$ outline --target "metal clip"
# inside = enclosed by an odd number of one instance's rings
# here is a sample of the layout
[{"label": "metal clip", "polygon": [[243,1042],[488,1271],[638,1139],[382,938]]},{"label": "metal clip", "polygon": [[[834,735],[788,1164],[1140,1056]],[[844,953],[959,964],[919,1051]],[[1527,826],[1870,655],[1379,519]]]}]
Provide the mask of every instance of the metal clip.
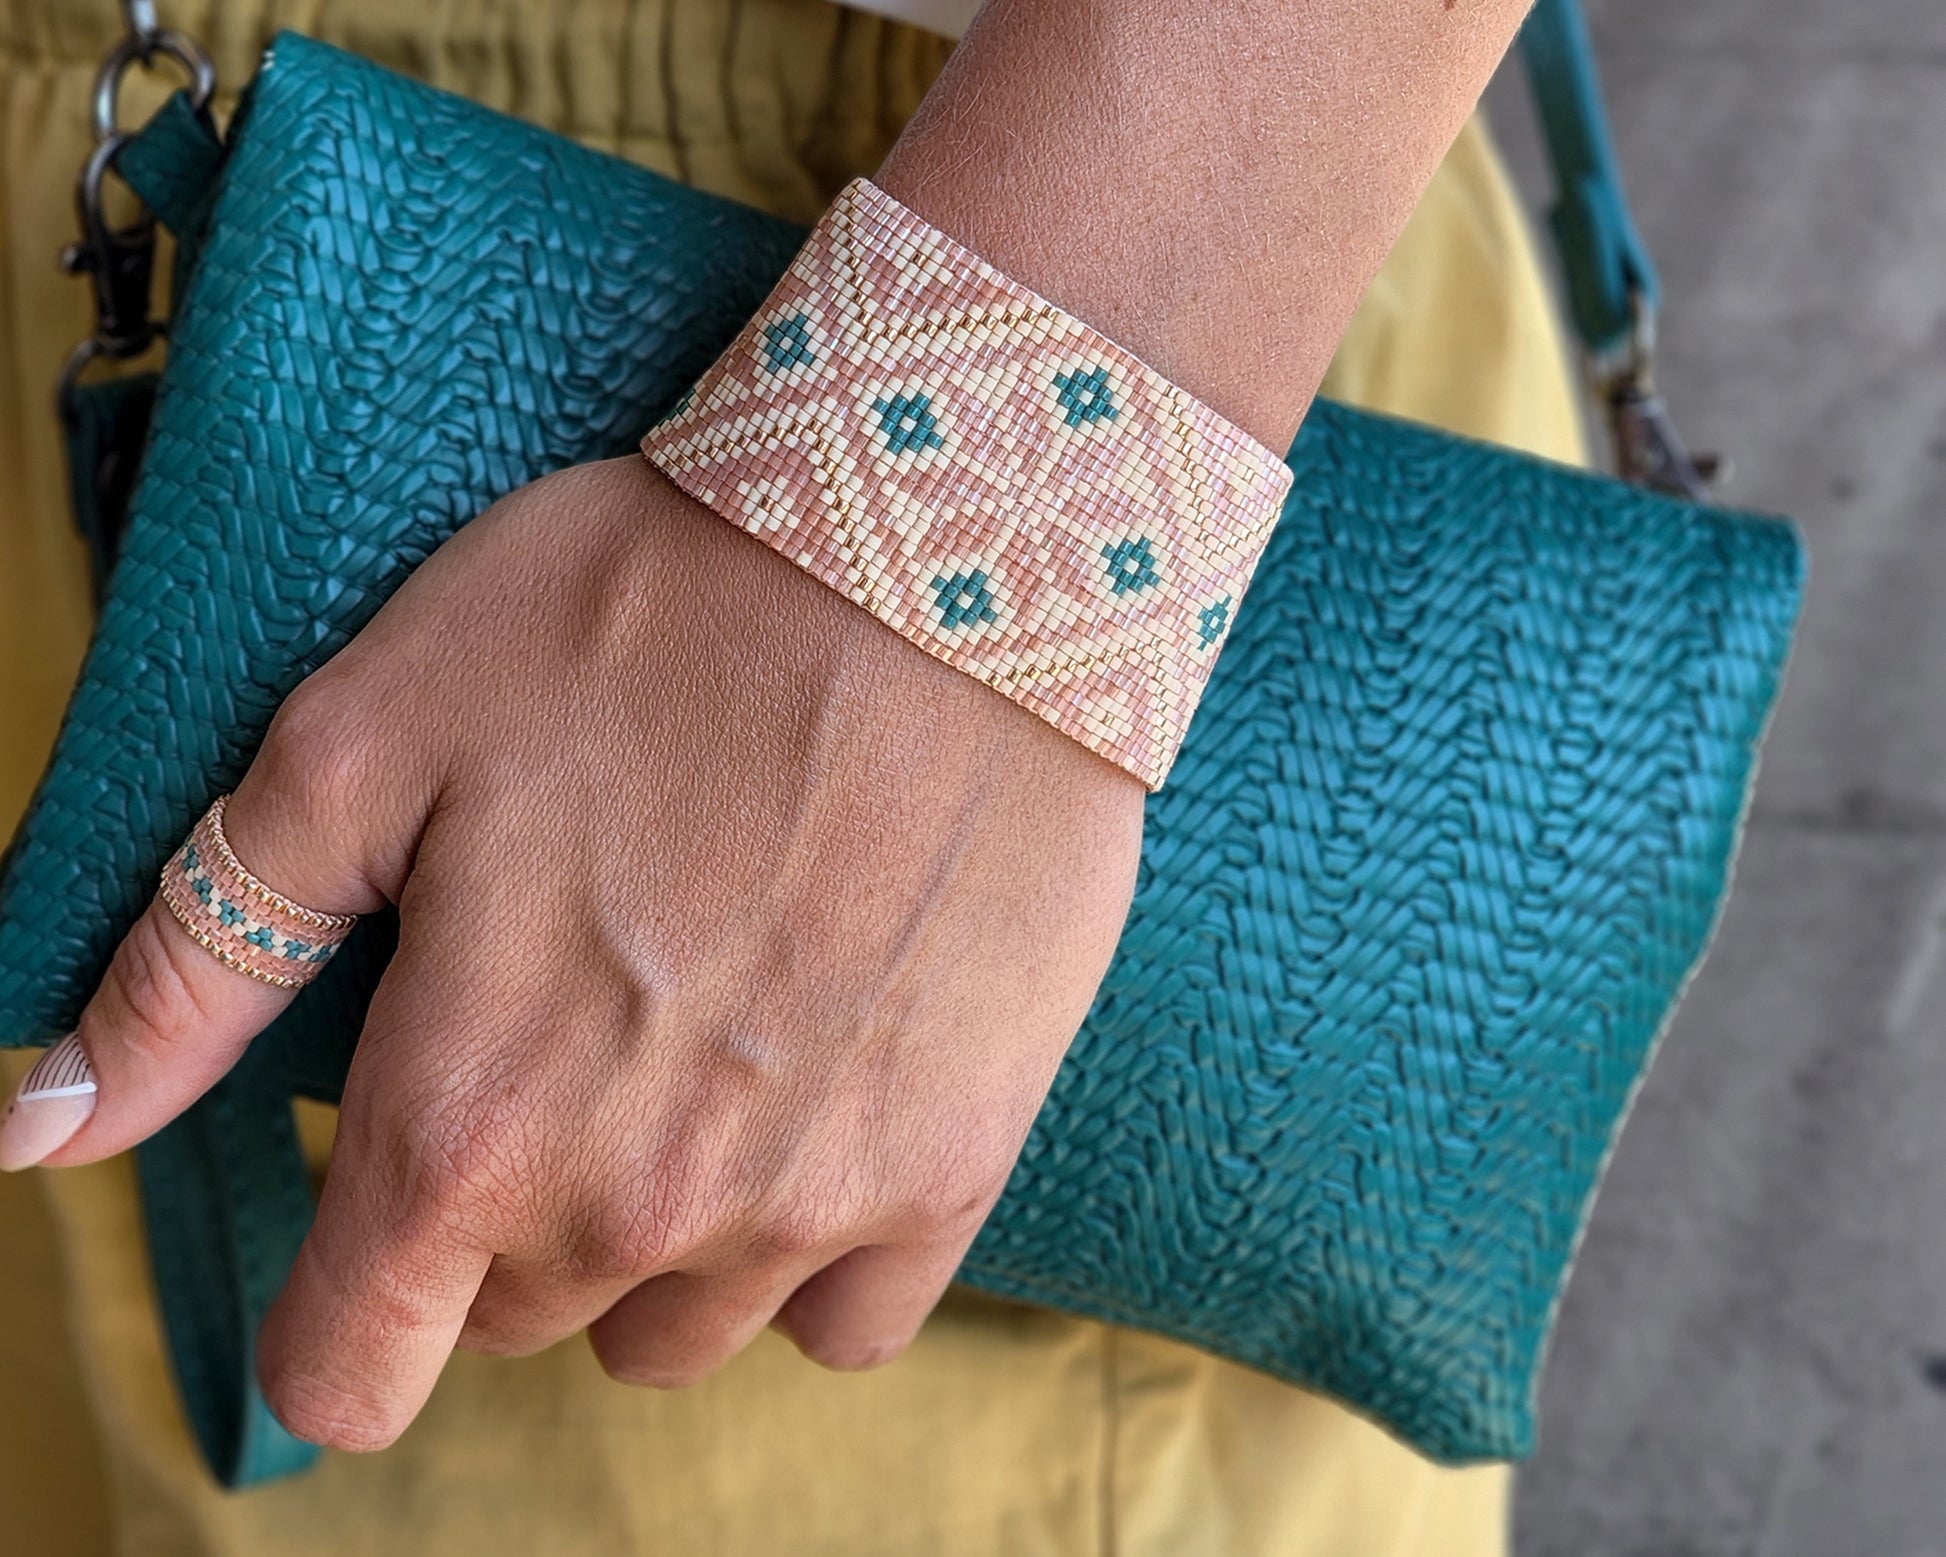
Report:
[{"label": "metal clip", "polygon": [[1597,369],[1597,387],[1609,421],[1617,474],[1628,483],[1696,502],[1710,502],[1716,486],[1730,478],[1729,461],[1713,453],[1691,453],[1680,436],[1654,381],[1655,313],[1639,292],[1632,294],[1634,320],[1625,346],[1611,365]]},{"label": "metal clip", "polygon": [[126,226],[117,228],[107,220],[102,197],[102,182],[126,137],[118,134],[99,143],[90,155],[76,188],[82,238],[62,248],[58,264],[67,274],[87,277],[92,287],[95,309],[95,331],[69,354],[59,377],[56,393],[57,410],[65,425],[73,420],[73,398],[83,371],[96,359],[125,360],[142,354],[165,330],[150,314],[157,246],[153,216],[145,210]]},{"label": "metal clip", "polygon": [[61,268],[70,275],[86,275],[93,285],[96,309],[96,341],[104,354],[117,357],[137,354],[151,342],[155,326],[149,316],[156,247],[153,216],[145,211],[126,227],[114,228],[106,218],[101,186],[111,163],[127,138],[119,134],[99,143],[85,165],[77,187],[77,206],[83,237],[65,247],[58,258]]},{"label": "metal clip", "polygon": [[150,315],[156,256],[155,221],[145,207],[125,226],[117,227],[107,218],[104,185],[130,135],[118,126],[121,84],[132,66],[152,67],[159,57],[173,61],[186,74],[192,106],[202,111],[214,95],[215,75],[212,61],[191,38],[158,27],[153,0],[121,0],[127,31],[105,55],[91,95],[95,144],[77,180],[76,199],[81,237],[61,250],[59,266],[70,275],[85,275],[91,283],[95,306],[95,332],[71,352],[57,381],[57,408],[64,421],[72,421],[75,392],[82,372],[96,359],[122,360],[138,356],[166,332],[164,324]]}]

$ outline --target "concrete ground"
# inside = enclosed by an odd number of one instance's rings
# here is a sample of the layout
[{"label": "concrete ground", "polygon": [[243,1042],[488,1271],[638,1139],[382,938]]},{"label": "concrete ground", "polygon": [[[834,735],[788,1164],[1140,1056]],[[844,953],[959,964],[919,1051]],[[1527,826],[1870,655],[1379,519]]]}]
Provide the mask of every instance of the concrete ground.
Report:
[{"label": "concrete ground", "polygon": [[[1763,771],[1732,910],[1625,1135],[1569,1295],[1544,1389],[1543,1448],[1519,1486],[1519,1557],[1918,1557],[1946,1553],[1946,659],[1946,4],[1933,0],[1589,0],[1630,186],[1666,282],[1664,385],[1693,441],[1735,454],[1734,502],[1797,516],[1815,555],[1807,618]],[[1491,101],[1525,184],[1537,184],[1518,81],[1502,80]]]}]

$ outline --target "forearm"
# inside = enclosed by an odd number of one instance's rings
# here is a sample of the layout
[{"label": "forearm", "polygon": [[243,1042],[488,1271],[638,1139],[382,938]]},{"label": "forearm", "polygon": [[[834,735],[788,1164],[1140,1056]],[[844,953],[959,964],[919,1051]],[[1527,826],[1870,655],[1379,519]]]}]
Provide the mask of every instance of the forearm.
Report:
[{"label": "forearm", "polygon": [[1010,275],[1101,330],[1274,448],[1287,447],[1361,295],[1516,31],[1529,0],[990,0],[874,179],[886,191]]}]

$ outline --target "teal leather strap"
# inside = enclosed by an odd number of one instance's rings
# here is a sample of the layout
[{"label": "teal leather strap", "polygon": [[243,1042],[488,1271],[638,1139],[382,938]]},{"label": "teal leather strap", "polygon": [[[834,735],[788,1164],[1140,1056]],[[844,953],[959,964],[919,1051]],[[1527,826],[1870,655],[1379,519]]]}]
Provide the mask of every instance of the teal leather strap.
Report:
[{"label": "teal leather strap", "polygon": [[291,1436],[273,1416],[256,1381],[255,1348],[258,1329],[290,1269],[313,1215],[307,1173],[292,1111],[286,1066],[274,1044],[249,1049],[236,1068],[191,1109],[136,1149],[151,1264],[185,1410],[210,1469],[226,1487],[242,1487],[302,1471],[318,1459],[317,1447]]},{"label": "teal leather strap", "polygon": [[1644,309],[1652,311],[1660,298],[1659,278],[1629,209],[1609,128],[1590,37],[1578,0],[1538,0],[1521,31],[1520,44],[1557,185],[1549,220],[1562,263],[1570,318],[1585,348],[1598,357],[1624,345]]},{"label": "teal leather strap", "polygon": [[155,374],[136,374],[83,385],[60,398],[62,430],[68,458],[71,503],[75,525],[89,553],[90,574],[96,606],[101,605],[123,517],[126,513],[151,417],[158,380]]}]

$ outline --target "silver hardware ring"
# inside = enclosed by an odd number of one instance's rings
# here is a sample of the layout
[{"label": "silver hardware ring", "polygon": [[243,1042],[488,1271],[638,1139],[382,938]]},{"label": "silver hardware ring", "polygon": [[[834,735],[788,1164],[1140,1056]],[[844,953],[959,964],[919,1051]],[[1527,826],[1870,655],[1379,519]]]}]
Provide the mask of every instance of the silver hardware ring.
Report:
[{"label": "silver hardware ring", "polygon": [[131,32],[116,43],[104,59],[93,88],[92,115],[95,140],[102,143],[119,133],[117,109],[121,84],[131,65],[151,66],[159,53],[179,65],[187,77],[191,106],[199,111],[207,106],[215,93],[216,73],[210,57],[186,34],[172,30]]}]

